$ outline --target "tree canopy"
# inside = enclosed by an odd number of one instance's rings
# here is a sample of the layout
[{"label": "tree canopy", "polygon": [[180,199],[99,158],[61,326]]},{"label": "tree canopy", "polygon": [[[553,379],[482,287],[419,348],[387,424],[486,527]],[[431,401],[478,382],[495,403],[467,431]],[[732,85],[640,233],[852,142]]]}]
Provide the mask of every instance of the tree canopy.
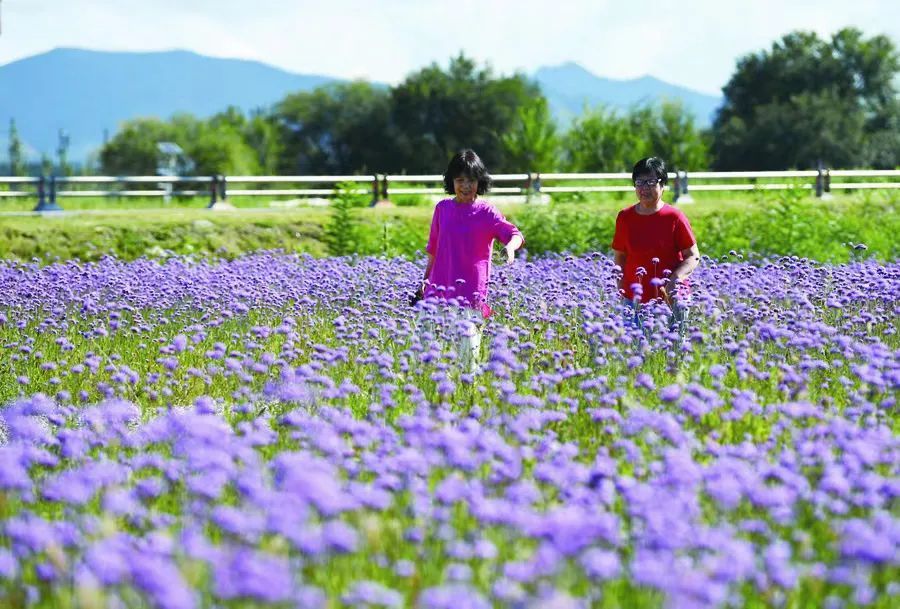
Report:
[{"label": "tree canopy", "polygon": [[513,166],[502,138],[516,127],[520,110],[543,99],[538,86],[521,75],[495,77],[490,68],[478,68],[472,60],[462,55],[452,59],[446,72],[434,64],[412,74],[391,91],[391,124],[396,140],[396,158],[386,167],[392,171],[406,171],[410,173],[429,173],[444,169],[450,156],[461,148],[474,148],[493,171],[524,170]]},{"label": "tree canopy", "polygon": [[441,172],[452,154],[462,148],[474,148],[493,172],[628,171],[639,157],[662,156],[672,168],[694,171],[711,167],[722,170],[811,168],[820,161],[830,167],[894,167],[900,164],[900,107],[896,87],[900,58],[892,41],[884,36],[865,37],[858,29],[844,28],[827,40],[808,32],[790,32],[767,49],[742,57],[724,90],[724,102],[710,130],[702,130],[680,101],[665,100],[642,104],[623,111],[605,107],[588,108],[569,125],[558,125],[538,85],[521,74],[499,75],[461,54],[444,66],[432,64],[407,76],[400,84],[389,87],[359,81],[338,83],[290,94],[270,108],[257,109],[248,116],[232,107],[206,120],[179,114],[166,121],[145,118],[126,122],[100,153],[106,173],[154,173],[157,163],[157,141],[175,141],[193,161],[196,173],[365,174],[431,174]]},{"label": "tree canopy", "polygon": [[884,35],[867,38],[856,28],[844,28],[825,41],[812,32],[792,32],[773,44],[771,49],[748,55],[739,60],[735,73],[723,90],[726,99],[713,125],[713,144],[714,166],[719,169],[778,169],[814,167],[819,160],[832,167],[872,166],[893,167],[900,163],[900,107],[894,82],[900,68],[900,57],[892,41]]}]

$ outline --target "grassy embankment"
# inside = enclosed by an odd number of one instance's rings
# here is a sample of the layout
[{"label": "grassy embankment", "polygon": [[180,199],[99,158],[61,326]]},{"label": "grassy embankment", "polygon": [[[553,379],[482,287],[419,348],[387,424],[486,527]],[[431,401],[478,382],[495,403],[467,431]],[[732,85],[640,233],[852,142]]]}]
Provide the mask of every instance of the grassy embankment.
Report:
[{"label": "grassy embankment", "polygon": [[[67,212],[38,215],[0,215],[0,258],[94,260],[110,253],[124,259],[182,254],[229,257],[258,249],[282,249],[320,256],[329,254],[324,230],[330,219],[329,209],[315,206],[279,207],[282,202],[235,198],[236,212],[212,212],[205,209],[206,199],[196,197],[161,209],[159,199],[130,199],[117,202],[108,199],[66,201]],[[900,253],[896,235],[900,229],[899,194],[895,191],[872,191],[836,195],[832,201],[821,201],[798,191],[728,194],[696,193],[696,203],[681,205],[691,221],[703,252],[716,257],[732,251],[765,255],[790,254],[837,262],[861,256],[893,261]],[[628,194],[612,194],[547,205],[501,204],[503,212],[525,232],[529,253],[608,251],[617,210],[629,204]],[[399,207],[354,209],[354,240],[359,254],[413,255],[423,247],[431,214],[431,205],[406,198]],[[25,203],[4,201],[3,212]],[[867,250],[852,250],[848,243],[866,243]]]}]

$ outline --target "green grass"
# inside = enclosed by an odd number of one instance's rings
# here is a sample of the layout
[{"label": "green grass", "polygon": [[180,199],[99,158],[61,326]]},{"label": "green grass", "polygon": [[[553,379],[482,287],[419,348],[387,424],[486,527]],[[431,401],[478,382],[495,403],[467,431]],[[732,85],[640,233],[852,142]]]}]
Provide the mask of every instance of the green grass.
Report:
[{"label": "green grass", "polygon": [[[325,228],[330,216],[328,208],[247,209],[248,201],[237,201],[238,211],[208,211],[200,198],[184,206],[158,209],[159,202],[128,200],[126,208],[116,208],[111,201],[91,212],[33,215],[0,215],[0,257],[24,260],[80,259],[92,261],[109,254],[128,260],[143,256],[160,257],[170,253],[228,257],[260,249],[281,249],[320,256],[328,253]],[[693,225],[702,253],[718,258],[732,251],[765,255],[799,255],[823,261],[839,262],[861,257],[894,260],[900,252],[896,234],[900,234],[899,191],[864,192],[838,196],[832,201],[821,201],[799,191],[715,196],[699,194],[695,203],[681,205]],[[504,213],[523,230],[529,253],[609,251],[616,213],[631,201],[623,194],[576,202],[560,202],[547,205],[499,204]],[[354,252],[367,255],[412,256],[422,251],[427,238],[432,206],[411,205],[385,208],[360,208],[354,211]],[[865,243],[867,250],[852,250],[847,243]]]}]

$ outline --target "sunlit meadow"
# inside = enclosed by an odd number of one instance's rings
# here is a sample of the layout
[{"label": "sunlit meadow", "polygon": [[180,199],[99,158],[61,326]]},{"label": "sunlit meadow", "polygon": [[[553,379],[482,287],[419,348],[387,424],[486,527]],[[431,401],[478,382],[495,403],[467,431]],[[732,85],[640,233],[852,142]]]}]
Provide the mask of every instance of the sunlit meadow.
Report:
[{"label": "sunlit meadow", "polygon": [[474,374],[457,366],[456,311],[427,302],[410,307],[406,297],[422,271],[422,262],[368,257],[320,259],[270,252],[224,261],[176,259],[35,265],[0,261],[0,598],[4,607],[158,607],[166,609],[227,607],[622,608],[663,607],[894,607],[900,590],[900,453],[898,304],[900,263],[824,265],[791,256],[758,263],[705,259],[693,278],[693,303],[686,333],[671,332],[664,304],[646,310],[642,329],[630,323],[613,296],[616,269],[606,255],[552,256],[494,268],[492,300],[496,313],[486,324],[482,366]]}]

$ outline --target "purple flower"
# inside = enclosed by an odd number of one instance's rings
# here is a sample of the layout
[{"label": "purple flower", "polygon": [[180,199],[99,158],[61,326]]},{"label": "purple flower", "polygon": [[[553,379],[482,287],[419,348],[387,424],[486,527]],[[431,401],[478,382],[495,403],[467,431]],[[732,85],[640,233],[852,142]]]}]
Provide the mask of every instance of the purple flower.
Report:
[{"label": "purple flower", "polygon": [[49,522],[37,516],[26,513],[9,519],[5,523],[5,531],[11,542],[13,551],[19,556],[25,556],[42,552],[54,545],[60,545],[56,530]]},{"label": "purple flower", "polygon": [[270,603],[286,602],[292,595],[294,585],[290,567],[286,558],[244,549],[240,549],[224,556],[214,566],[214,588],[217,595],[226,600],[239,598]]},{"label": "purple flower", "polygon": [[87,548],[84,557],[84,561],[96,579],[106,586],[116,586],[126,581],[130,574],[129,566],[126,561],[130,558],[131,542],[125,534],[118,534],[111,537],[98,541]]},{"label": "purple flower", "polygon": [[347,593],[342,596],[341,602],[348,606],[370,606],[377,607],[398,608],[404,606],[404,598],[401,593],[385,586],[382,583],[366,580],[355,582]]},{"label": "purple flower", "polygon": [[344,491],[334,467],[326,461],[308,453],[294,452],[280,454],[273,462],[276,482],[279,488],[312,504],[324,515],[331,516],[351,507],[353,501]]},{"label": "purple flower", "polygon": [[621,572],[621,565],[618,557],[615,552],[604,550],[597,548],[592,548],[585,551],[580,558],[579,561],[585,570],[586,574],[592,579],[598,579],[603,580],[617,578]]},{"label": "purple flower", "polygon": [[841,554],[846,558],[874,564],[889,564],[896,561],[898,557],[898,547],[900,547],[900,523],[886,514],[882,514],[871,523],[860,519],[851,519],[843,523],[841,530]]},{"label": "purple flower", "polygon": [[15,579],[18,574],[18,562],[12,553],[7,548],[0,547],[0,578],[11,580]]},{"label": "purple flower", "polygon": [[211,520],[223,530],[237,537],[243,538],[255,543],[263,532],[265,524],[264,515],[250,512],[228,505],[219,505],[214,508],[211,515]]},{"label": "purple flower", "polygon": [[790,560],[791,556],[791,550],[789,545],[781,540],[777,540],[764,551],[764,559],[767,572],[769,576],[775,584],[784,588],[792,588],[797,584],[798,576],[795,567],[793,567]]},{"label": "purple flower", "polygon": [[448,584],[423,590],[419,600],[419,605],[424,609],[490,609],[491,605],[480,593],[465,584]]},{"label": "purple flower", "polygon": [[25,455],[22,446],[17,444],[9,446],[0,446],[0,489],[24,491],[31,488],[32,482],[26,463]]},{"label": "purple flower", "polygon": [[147,595],[152,601],[154,605],[163,609],[192,609],[197,606],[197,599],[195,594],[184,580],[178,568],[168,558],[135,551],[130,553],[128,558],[132,578],[136,587]]},{"label": "purple flower", "polygon": [[186,349],[188,342],[187,337],[183,334],[179,334],[174,337],[172,341],[172,345],[173,349],[177,352],[182,352]]}]

